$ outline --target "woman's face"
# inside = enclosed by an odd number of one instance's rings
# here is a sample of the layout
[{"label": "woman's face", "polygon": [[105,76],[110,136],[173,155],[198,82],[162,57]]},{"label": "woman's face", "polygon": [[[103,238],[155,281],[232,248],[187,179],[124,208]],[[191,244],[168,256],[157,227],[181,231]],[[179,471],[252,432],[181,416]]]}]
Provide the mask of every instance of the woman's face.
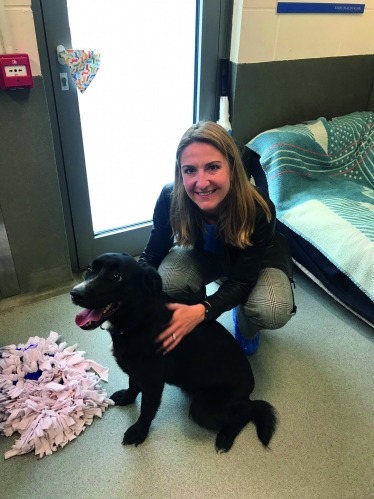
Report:
[{"label": "woman's face", "polygon": [[231,174],[230,166],[227,161],[218,149],[208,143],[194,142],[185,148],[181,155],[181,170],[184,186],[187,193],[191,200],[197,204],[207,218],[217,215],[219,205],[226,196],[230,188]]}]

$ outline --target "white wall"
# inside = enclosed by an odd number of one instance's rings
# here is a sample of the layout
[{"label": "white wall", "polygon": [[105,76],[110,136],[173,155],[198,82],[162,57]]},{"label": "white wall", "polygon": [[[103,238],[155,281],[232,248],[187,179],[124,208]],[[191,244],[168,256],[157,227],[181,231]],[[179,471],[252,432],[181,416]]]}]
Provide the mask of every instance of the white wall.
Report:
[{"label": "white wall", "polygon": [[9,30],[11,37],[12,45],[15,53],[25,53],[29,55],[33,77],[41,74],[39,57],[36,38],[33,14],[31,8],[31,0],[4,0],[6,18],[9,25]]},{"label": "white wall", "polygon": [[[363,14],[276,14],[278,0],[234,0],[233,30],[230,60],[236,63],[247,63],[340,56],[374,54],[374,0],[347,0],[346,3],[365,3],[365,10]],[[326,0],[326,4],[334,0]]]},{"label": "white wall", "polygon": [[[276,14],[277,0],[234,0],[233,28],[231,54],[231,61],[238,63],[245,63],[353,55],[374,54],[374,0],[348,0],[352,3],[366,3],[365,12],[361,14]],[[14,51],[18,53],[27,53],[30,57],[33,76],[41,74],[33,16],[31,9],[31,0],[4,0],[6,13],[10,27]]]}]

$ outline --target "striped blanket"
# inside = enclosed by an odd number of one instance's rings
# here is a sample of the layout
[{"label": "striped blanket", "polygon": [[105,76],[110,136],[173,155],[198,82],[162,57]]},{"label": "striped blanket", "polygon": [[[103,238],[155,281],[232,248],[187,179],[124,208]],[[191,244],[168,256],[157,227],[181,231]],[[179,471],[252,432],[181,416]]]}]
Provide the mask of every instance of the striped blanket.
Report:
[{"label": "striped blanket", "polygon": [[263,132],[246,145],[261,156],[261,163],[267,178],[270,196],[276,206],[278,219],[292,230],[317,247],[331,262],[351,279],[374,302],[374,112],[357,112],[328,121],[324,118],[293,126],[287,126]]}]

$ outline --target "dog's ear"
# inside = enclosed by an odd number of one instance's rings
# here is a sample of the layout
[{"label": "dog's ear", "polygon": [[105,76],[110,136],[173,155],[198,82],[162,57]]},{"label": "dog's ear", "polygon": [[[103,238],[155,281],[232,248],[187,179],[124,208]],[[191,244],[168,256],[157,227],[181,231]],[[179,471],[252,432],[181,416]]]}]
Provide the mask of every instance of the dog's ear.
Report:
[{"label": "dog's ear", "polygon": [[123,251],[122,255],[128,257],[130,256],[128,253],[124,252]]},{"label": "dog's ear", "polygon": [[146,266],[142,265],[142,266],[145,271],[143,274],[143,283],[152,298],[159,298],[162,293],[162,282],[161,277],[157,271],[157,270],[150,266]]}]

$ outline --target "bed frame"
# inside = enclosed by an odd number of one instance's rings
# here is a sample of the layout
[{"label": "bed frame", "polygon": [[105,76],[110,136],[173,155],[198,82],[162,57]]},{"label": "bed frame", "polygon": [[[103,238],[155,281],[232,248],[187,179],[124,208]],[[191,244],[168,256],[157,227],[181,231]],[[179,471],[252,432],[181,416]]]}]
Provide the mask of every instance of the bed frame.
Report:
[{"label": "bed frame", "polygon": [[239,143],[245,144],[261,132],[276,127],[295,124],[323,117],[329,119],[356,111],[374,111],[374,93],[373,89],[374,73],[374,55],[353,56],[269,62],[250,64],[231,64],[231,83],[230,110],[233,135]]}]

